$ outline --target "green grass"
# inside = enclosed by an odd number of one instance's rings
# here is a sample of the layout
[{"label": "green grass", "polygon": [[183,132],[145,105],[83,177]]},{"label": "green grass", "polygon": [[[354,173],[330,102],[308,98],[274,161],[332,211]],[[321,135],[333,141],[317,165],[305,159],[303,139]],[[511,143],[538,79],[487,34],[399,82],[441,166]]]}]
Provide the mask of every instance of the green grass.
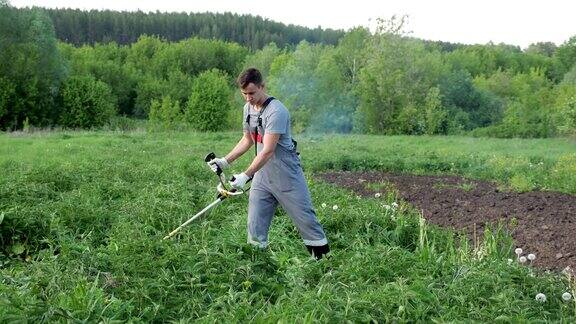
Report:
[{"label": "green grass", "polygon": [[[333,248],[332,258],[318,262],[311,260],[288,216],[278,211],[270,232],[271,247],[263,252],[245,244],[247,197],[227,200],[208,215],[194,222],[172,241],[160,241],[163,236],[215,199],[215,177],[202,160],[210,150],[222,155],[234,145],[239,134],[227,133],[200,134],[186,133],[46,132],[38,134],[0,134],[0,322],[25,321],[153,321],[254,322],[431,321],[567,321],[576,321],[576,303],[561,302],[561,294],[570,289],[567,279],[556,274],[542,273],[506,260],[512,255],[510,239],[503,230],[488,231],[480,246],[470,247],[451,232],[427,226],[416,211],[395,198],[394,194],[386,191],[380,199],[364,199],[342,189],[312,180],[311,173],[329,169],[354,170],[372,169],[421,174],[458,174],[481,179],[491,179],[522,190],[537,188],[574,193],[576,160],[574,143],[561,139],[535,140],[501,140],[454,137],[298,136],[304,163],[317,212]],[[240,172],[251,160],[247,155],[232,168]],[[540,304],[533,299],[538,292],[546,293],[549,301]],[[398,208],[384,208],[398,202]]]}]

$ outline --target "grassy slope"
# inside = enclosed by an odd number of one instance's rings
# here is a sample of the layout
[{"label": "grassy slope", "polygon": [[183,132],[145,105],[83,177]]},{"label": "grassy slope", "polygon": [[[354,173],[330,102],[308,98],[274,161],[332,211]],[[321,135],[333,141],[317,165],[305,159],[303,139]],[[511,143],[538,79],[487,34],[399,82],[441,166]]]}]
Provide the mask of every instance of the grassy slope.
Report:
[{"label": "grassy slope", "polygon": [[[298,320],[322,321],[455,320],[575,320],[576,304],[561,302],[560,295],[568,289],[566,280],[551,274],[533,274],[532,269],[508,263],[510,243],[506,237],[491,235],[479,249],[455,248],[453,234],[425,226],[411,208],[402,204],[395,210],[384,209],[396,199],[391,194],[379,199],[360,199],[343,190],[309,180],[319,218],[326,228],[334,253],[330,260],[311,262],[290,220],[280,211],[270,232],[271,246],[268,251],[256,251],[245,244],[246,197],[225,202],[205,218],[194,223],[172,242],[159,241],[164,235],[214,199],[215,178],[201,160],[208,151],[223,153],[234,145],[237,134],[224,133],[210,134],[178,133],[171,134],[70,132],[20,136],[0,135],[0,196],[1,240],[4,256],[0,255],[0,322],[17,319],[46,320],[82,320],[125,319],[166,321],[184,319],[255,321]],[[421,137],[331,136],[299,138],[306,170],[341,169],[378,169],[416,173],[452,173],[502,181],[523,190],[529,185],[574,193],[575,145],[566,140],[494,140],[451,137]],[[540,291],[549,297],[547,303],[537,303],[533,298]],[[238,172],[250,161],[247,155],[234,167]],[[323,203],[340,206],[337,211],[319,206]]]}]

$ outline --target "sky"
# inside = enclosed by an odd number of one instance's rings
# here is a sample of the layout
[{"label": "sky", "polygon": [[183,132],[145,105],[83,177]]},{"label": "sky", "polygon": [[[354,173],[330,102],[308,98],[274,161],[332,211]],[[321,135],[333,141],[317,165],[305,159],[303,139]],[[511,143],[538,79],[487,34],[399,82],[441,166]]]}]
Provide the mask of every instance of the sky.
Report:
[{"label": "sky", "polygon": [[576,34],[575,6],[571,0],[481,0],[470,1],[462,0],[384,0],[324,1],[298,0],[278,1],[248,0],[250,1],[228,0],[179,1],[175,0],[130,0],[126,1],[112,0],[8,0],[15,7],[37,6],[53,8],[106,9],[119,11],[204,12],[227,12],[257,15],[275,21],[314,28],[318,27],[347,30],[357,26],[364,26],[374,29],[377,18],[389,19],[394,15],[399,16],[408,15],[408,20],[404,30],[410,35],[418,38],[468,44],[505,43],[526,48],[529,44],[539,42],[551,42],[560,45]]}]

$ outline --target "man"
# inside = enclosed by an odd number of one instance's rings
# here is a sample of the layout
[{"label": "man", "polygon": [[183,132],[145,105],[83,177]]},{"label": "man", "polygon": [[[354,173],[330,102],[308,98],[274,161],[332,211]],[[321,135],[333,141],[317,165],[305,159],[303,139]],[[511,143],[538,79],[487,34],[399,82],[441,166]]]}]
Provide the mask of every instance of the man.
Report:
[{"label": "man", "polygon": [[283,104],[266,93],[261,74],[256,68],[250,68],[241,73],[236,81],[246,102],[244,109],[244,133],[242,138],[226,157],[213,160],[212,165],[213,171],[217,170],[216,165],[222,169],[226,168],[255,144],[256,155],[249,167],[242,173],[234,175],[234,180],[230,184],[236,188],[243,189],[247,182],[252,179],[249,196],[248,217],[248,242],[264,249],[268,244],[268,232],[277,204],[281,205],[296,225],[307,249],[316,259],[320,259],[330,251],[326,236],[316,217],[294,142],[291,137],[289,112]]}]

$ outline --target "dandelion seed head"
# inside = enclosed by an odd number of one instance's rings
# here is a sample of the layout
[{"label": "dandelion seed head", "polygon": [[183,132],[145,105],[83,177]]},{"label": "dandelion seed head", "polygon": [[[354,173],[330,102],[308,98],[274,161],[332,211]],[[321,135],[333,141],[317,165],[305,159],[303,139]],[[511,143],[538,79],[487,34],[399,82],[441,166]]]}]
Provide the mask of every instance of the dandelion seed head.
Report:
[{"label": "dandelion seed head", "polygon": [[321,207],[322,205],[322,208],[326,208],[327,206],[327,204],[326,203],[322,203]]},{"label": "dandelion seed head", "polygon": [[572,295],[568,292],[566,292],[562,294],[562,299],[565,301],[570,301],[572,297]]},{"label": "dandelion seed head", "polygon": [[519,259],[520,264],[521,263],[525,263],[527,260],[525,256],[521,256]]},{"label": "dandelion seed head", "polygon": [[536,258],[535,254],[528,254],[527,258],[529,259],[527,260],[534,261]]},{"label": "dandelion seed head", "polygon": [[375,195],[375,198],[380,198],[381,197],[381,193],[375,193],[374,197]]},{"label": "dandelion seed head", "polygon": [[522,254],[523,250],[520,248],[516,248],[515,250],[515,254],[518,255]]},{"label": "dandelion seed head", "polygon": [[331,208],[335,211],[338,210],[339,206],[338,208],[338,205],[335,205]]},{"label": "dandelion seed head", "polygon": [[535,298],[538,302],[545,302],[546,300],[546,296],[542,293],[538,293]]}]

